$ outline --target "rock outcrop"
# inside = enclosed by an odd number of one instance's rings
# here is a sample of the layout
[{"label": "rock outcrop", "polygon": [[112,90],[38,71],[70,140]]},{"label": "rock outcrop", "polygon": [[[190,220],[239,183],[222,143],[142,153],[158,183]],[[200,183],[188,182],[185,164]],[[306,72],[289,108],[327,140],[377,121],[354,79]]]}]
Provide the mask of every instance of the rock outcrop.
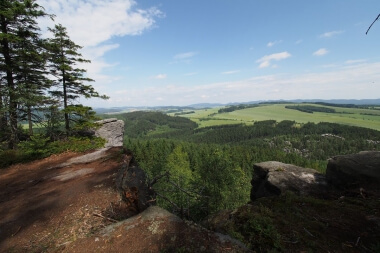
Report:
[{"label": "rock outcrop", "polygon": [[325,176],[312,169],[299,167],[294,165],[273,161],[254,164],[254,176],[251,182],[252,186],[251,193],[251,200],[253,201],[258,198],[270,196],[277,196],[287,191],[291,191],[301,195],[306,195],[319,196],[323,194],[327,191],[327,184]]},{"label": "rock outcrop", "polygon": [[101,126],[99,128],[95,130],[95,136],[100,137],[106,139],[106,143],[105,146],[106,148],[111,147],[118,147],[123,146],[124,130],[124,121],[116,119],[117,118],[109,118],[111,119],[106,119],[95,122]]},{"label": "rock outcrop", "polygon": [[149,187],[146,176],[145,172],[140,168],[137,165],[130,154],[125,155],[123,164],[121,169],[118,171],[116,179],[116,185],[119,192],[123,201],[127,204],[128,208],[136,213],[140,213],[149,207],[156,204],[154,191]]},{"label": "rock outcrop", "polygon": [[252,252],[241,243],[231,237],[210,231],[194,223],[184,221],[175,215],[157,206],[152,206],[140,214],[126,220],[108,226],[95,238],[89,238],[75,242],[66,248],[66,252],[157,252]]},{"label": "rock outcrop", "polygon": [[380,180],[380,151],[363,151],[357,154],[344,155],[336,156],[330,159],[329,159],[326,172],[326,177],[329,183],[330,184],[338,188],[357,187],[363,187],[367,189],[369,187],[375,187],[379,190]]}]

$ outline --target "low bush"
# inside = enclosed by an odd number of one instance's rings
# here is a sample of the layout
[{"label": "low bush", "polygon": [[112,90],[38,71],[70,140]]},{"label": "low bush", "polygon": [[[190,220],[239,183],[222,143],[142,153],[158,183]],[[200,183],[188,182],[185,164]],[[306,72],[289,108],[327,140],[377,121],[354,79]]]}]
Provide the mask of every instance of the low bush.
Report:
[{"label": "low bush", "polygon": [[81,152],[92,150],[103,147],[105,143],[104,139],[97,137],[69,137],[65,139],[60,140],[51,142],[49,138],[42,135],[35,135],[30,137],[30,139],[26,141],[20,142],[17,149],[11,150],[6,150],[0,151],[0,168],[5,168],[13,164],[32,161],[44,158],[52,154],[62,153],[66,151]]}]

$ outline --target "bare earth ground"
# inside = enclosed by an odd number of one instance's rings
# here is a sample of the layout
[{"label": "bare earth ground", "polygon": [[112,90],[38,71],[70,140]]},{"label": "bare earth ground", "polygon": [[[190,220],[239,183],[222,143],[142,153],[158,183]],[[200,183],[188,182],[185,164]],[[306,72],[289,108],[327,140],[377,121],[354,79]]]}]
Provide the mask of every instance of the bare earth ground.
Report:
[{"label": "bare earth ground", "polygon": [[[242,252],[247,250],[238,243],[232,244],[230,238],[213,233],[194,224],[190,224],[163,210],[155,207],[149,212],[136,215],[121,200],[120,196],[115,187],[115,179],[117,172],[121,166],[121,150],[116,148],[107,151],[104,157],[96,161],[71,165],[67,165],[67,161],[84,154],[66,153],[51,156],[45,159],[25,164],[16,165],[0,171],[0,252],[200,252]],[[124,219],[135,215],[131,220]]]},{"label": "bare earth ground", "polygon": [[[107,151],[99,160],[68,165],[68,160],[79,157],[83,158],[83,154],[67,153],[52,156],[45,159],[0,170],[0,252],[230,252],[250,252],[241,243],[221,234],[217,234],[192,223],[186,222],[158,207],[152,207],[139,214],[134,213],[120,198],[115,186],[116,175],[122,163],[121,149],[114,148]],[[278,198],[265,198],[231,211],[225,211],[216,215],[208,226],[214,230],[224,233],[232,233],[258,252],[265,252],[274,248],[287,252],[380,252],[380,195],[378,191],[368,192],[368,196],[363,196],[355,191],[343,193],[331,199],[323,200],[286,195]]]},{"label": "bare earth ground", "polygon": [[[80,238],[87,237],[110,222],[97,215],[101,214],[113,203],[118,203],[118,195],[115,190],[114,184],[115,174],[120,166],[117,157],[107,157],[91,163],[74,165],[61,168],[53,168],[78,155],[74,153],[66,153],[58,155],[54,155],[45,159],[25,164],[16,165],[0,171],[0,251],[19,252],[39,252],[49,249],[61,249],[67,244]],[[109,155],[114,156],[116,150],[109,150]]]}]

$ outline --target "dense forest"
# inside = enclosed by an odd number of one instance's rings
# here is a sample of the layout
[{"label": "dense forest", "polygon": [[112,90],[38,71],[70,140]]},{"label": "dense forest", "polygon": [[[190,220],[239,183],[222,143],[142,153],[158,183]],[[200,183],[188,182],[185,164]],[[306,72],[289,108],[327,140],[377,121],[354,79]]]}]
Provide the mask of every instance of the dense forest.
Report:
[{"label": "dense forest", "polygon": [[155,187],[162,196],[158,196],[159,204],[173,211],[194,219],[199,219],[219,210],[234,208],[249,201],[250,182],[254,163],[273,160],[316,169],[324,173],[328,158],[336,155],[354,153],[364,150],[380,150],[380,131],[331,123],[313,123],[299,124],[293,121],[284,121],[278,122],[272,120],[256,122],[252,125],[223,125],[201,128],[197,128],[196,124],[188,119],[180,117],[171,117],[159,112],[132,112],[116,116],[125,121],[125,146],[133,152],[138,163],[148,174],[151,179],[161,175],[166,172],[170,173],[171,179],[161,180]]}]

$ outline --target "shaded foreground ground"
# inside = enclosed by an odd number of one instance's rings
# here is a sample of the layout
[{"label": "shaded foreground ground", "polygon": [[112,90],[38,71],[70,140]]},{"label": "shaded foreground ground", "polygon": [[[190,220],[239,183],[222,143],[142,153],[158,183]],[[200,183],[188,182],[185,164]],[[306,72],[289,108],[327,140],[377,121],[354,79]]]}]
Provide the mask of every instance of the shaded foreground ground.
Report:
[{"label": "shaded foreground ground", "polygon": [[[66,161],[82,155],[73,153],[65,153],[27,164],[17,165],[0,171],[0,252],[245,252],[249,251],[266,252],[380,252],[380,190],[364,191],[357,189],[332,194],[324,200],[298,196],[289,193],[279,197],[263,198],[232,211],[223,211],[209,218],[204,225],[221,234],[212,232],[196,224],[184,221],[157,206],[139,214],[135,213],[121,201],[115,186],[116,175],[122,163],[121,149],[114,148],[107,151],[103,157],[95,161],[70,165]],[[249,250],[241,243],[222,234],[228,234],[245,243]]]},{"label": "shaded foreground ground", "polygon": [[107,224],[107,221],[100,216],[110,205],[118,203],[118,196],[115,191],[114,183],[115,175],[119,166],[119,159],[117,155],[121,153],[115,149],[108,151],[109,155],[95,162],[73,165],[60,168],[59,165],[78,155],[74,153],[66,153],[52,156],[42,160],[20,165],[16,165],[0,171],[0,252],[9,251],[39,252],[49,249],[64,249],[65,245],[80,238],[87,237]]},{"label": "shaded foreground ground", "polygon": [[115,186],[116,175],[122,163],[121,149],[114,148],[107,151],[106,155],[96,161],[72,165],[68,165],[67,161],[81,155],[73,153],[66,153],[52,156],[43,160],[21,165],[16,165],[0,171],[0,252],[200,252],[247,252],[243,244],[233,240],[229,237],[209,231],[195,224],[184,221],[164,210],[157,207],[152,208],[143,213],[136,215],[120,198]]},{"label": "shaded foreground ground", "polygon": [[205,226],[219,232],[231,235],[243,242],[250,248],[258,252],[370,252],[375,253],[380,252],[380,219],[379,215],[380,205],[380,200],[378,196],[370,196],[366,198],[355,196],[347,196],[324,200],[297,196],[291,192],[279,197],[262,198],[252,203],[238,208],[232,211],[223,211],[205,221]]}]

